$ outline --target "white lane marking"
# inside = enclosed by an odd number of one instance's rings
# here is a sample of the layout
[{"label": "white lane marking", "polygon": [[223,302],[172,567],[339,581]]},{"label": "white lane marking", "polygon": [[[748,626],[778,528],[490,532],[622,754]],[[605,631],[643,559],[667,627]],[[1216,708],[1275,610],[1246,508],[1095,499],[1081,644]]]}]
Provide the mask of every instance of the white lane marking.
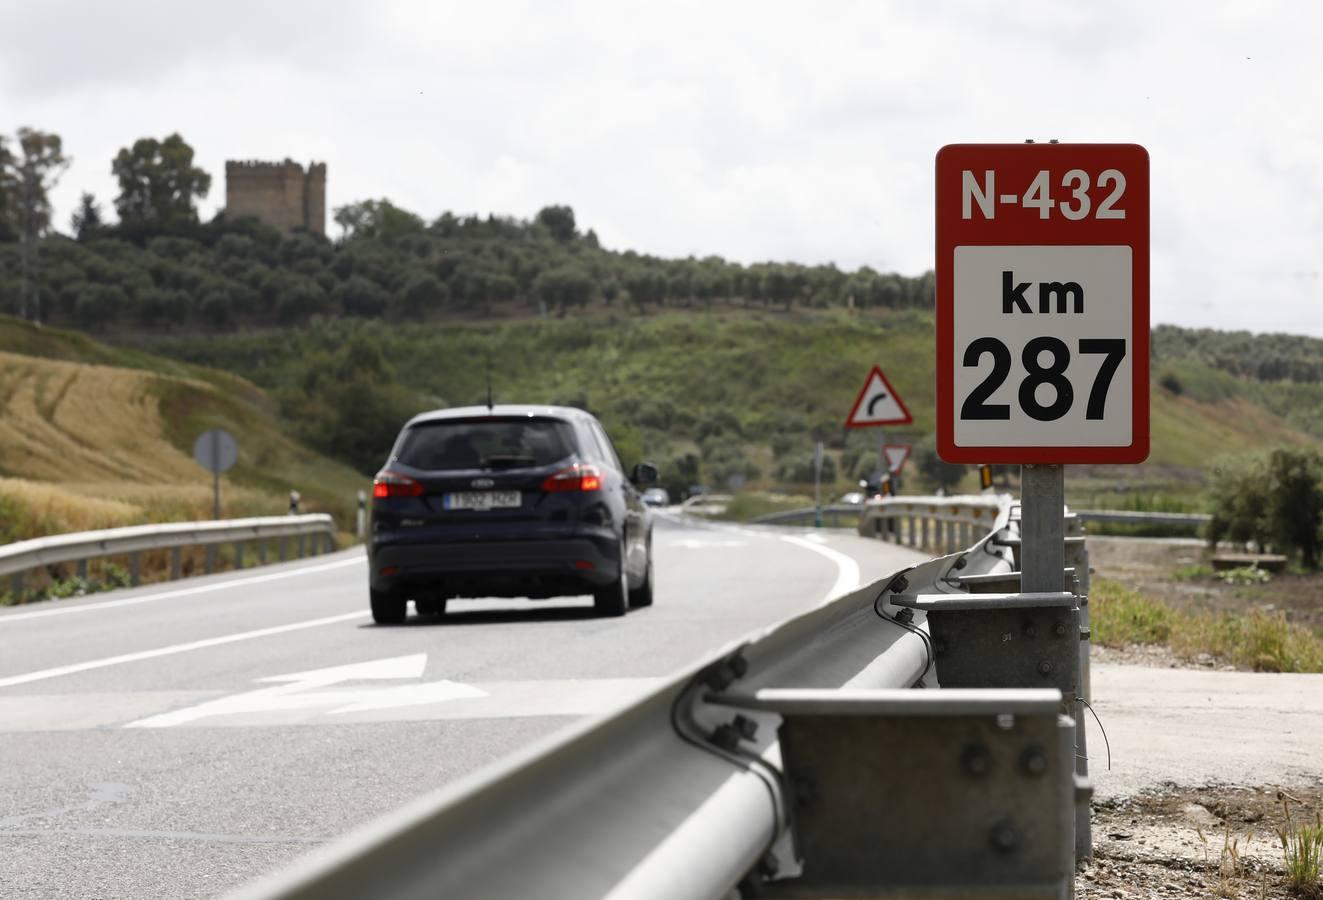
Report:
[{"label": "white lane marking", "polygon": [[365,610],[357,612],[294,623],[173,645],[32,672],[0,679],[0,687],[13,686],[133,662],[176,654],[327,625],[350,621],[368,616],[369,612]]},{"label": "white lane marking", "polygon": [[256,679],[260,682],[279,682],[278,686],[240,693],[127,723],[127,728],[161,728],[191,723],[207,717],[331,707],[330,714],[419,705],[456,699],[486,696],[485,692],[464,684],[444,680],[420,685],[406,685],[384,691],[371,689],[324,691],[320,689],[349,681],[414,679],[421,677],[426,667],[427,654],[414,654]]},{"label": "white lane marking", "polygon": [[738,540],[709,540],[690,538],[672,542],[670,546],[687,549],[730,548],[746,546],[746,542]]},{"label": "white lane marking", "polygon": [[835,563],[838,569],[838,578],[824,598],[824,601],[833,599],[856,589],[861,583],[861,573],[859,565],[853,558],[830,547],[803,538],[792,536],[781,536],[783,541],[802,547],[827,558]]},{"label": "white lane marking", "polygon": [[160,600],[205,594],[237,587],[262,583],[359,564],[366,563],[366,556],[358,556],[354,558],[253,577],[232,579],[202,586],[151,594],[140,597],[121,599],[70,607],[55,608],[0,616],[0,626],[23,620],[75,613],[88,612],[141,604]]}]

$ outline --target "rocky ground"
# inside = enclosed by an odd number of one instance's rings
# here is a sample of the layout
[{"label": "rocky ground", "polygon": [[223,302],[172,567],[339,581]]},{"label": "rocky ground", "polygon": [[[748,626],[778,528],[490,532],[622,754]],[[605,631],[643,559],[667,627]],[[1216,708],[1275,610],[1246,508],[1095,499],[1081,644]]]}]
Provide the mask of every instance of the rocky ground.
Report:
[{"label": "rocky ground", "polygon": [[1171,898],[1284,898],[1323,897],[1323,890],[1295,892],[1288,886],[1278,829],[1287,825],[1287,808],[1294,824],[1313,822],[1323,807],[1323,788],[1281,790],[1277,788],[1213,787],[1192,789],[1171,787],[1095,803],[1093,828],[1095,859],[1076,876],[1078,898],[1131,898],[1135,900],[1167,900]]}]

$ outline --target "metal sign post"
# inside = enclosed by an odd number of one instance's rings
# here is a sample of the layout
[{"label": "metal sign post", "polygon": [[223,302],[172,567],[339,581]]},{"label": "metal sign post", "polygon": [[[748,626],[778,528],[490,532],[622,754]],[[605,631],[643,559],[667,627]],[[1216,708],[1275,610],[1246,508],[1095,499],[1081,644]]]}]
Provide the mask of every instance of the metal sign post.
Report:
[{"label": "metal sign post", "polygon": [[821,475],[823,462],[824,446],[822,441],[817,441],[815,445],[814,466],[815,494],[815,528],[823,527],[821,492]]}]

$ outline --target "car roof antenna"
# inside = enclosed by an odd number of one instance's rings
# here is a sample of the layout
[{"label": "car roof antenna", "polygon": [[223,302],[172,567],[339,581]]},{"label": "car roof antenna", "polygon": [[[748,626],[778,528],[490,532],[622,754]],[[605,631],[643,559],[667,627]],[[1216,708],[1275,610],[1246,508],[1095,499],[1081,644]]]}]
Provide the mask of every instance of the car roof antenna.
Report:
[{"label": "car roof antenna", "polygon": [[490,350],[487,354],[486,376],[487,392],[487,399],[486,404],[490,412],[494,411],[492,392],[491,371],[491,361]]}]

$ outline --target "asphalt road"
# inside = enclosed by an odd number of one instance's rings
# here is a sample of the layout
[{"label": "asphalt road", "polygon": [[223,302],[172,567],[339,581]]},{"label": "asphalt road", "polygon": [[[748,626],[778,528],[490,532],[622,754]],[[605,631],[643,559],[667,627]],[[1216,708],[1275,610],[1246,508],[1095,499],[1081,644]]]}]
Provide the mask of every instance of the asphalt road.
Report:
[{"label": "asphalt road", "polygon": [[280,865],[316,845],[582,717],[609,710],[682,665],[757,628],[923,558],[915,552],[841,533],[719,527],[663,518],[654,533],[658,583],[655,605],[614,620],[592,618],[589,598],[554,601],[455,601],[444,620],[411,618],[405,627],[375,628],[368,614],[363,556],[357,551],[239,573],[0,612],[0,897],[143,898],[212,896]]}]

